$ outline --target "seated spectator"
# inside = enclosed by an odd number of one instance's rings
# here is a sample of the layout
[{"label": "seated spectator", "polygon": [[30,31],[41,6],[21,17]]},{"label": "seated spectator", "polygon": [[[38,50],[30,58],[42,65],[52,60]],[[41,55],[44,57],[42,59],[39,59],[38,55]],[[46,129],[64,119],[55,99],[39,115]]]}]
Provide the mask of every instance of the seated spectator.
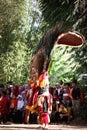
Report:
[{"label": "seated spectator", "polygon": [[64,122],[68,122],[68,111],[66,107],[65,107],[63,103],[60,103],[59,110],[58,111],[59,121],[63,122],[64,120]]}]

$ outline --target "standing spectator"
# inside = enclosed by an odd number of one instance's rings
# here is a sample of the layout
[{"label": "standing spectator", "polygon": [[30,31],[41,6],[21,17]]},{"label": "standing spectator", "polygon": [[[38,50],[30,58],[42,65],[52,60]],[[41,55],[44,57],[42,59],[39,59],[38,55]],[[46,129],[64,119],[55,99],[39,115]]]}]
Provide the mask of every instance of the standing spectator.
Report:
[{"label": "standing spectator", "polygon": [[58,93],[56,89],[54,87],[53,94],[53,106],[52,104],[53,108],[53,111],[56,111],[56,103],[58,100]]},{"label": "standing spectator", "polygon": [[71,103],[70,98],[70,92],[69,83],[65,83],[63,87],[63,103],[67,106],[68,105],[69,106],[70,101]]},{"label": "standing spectator", "polygon": [[7,84],[7,88],[11,88],[13,85],[12,81],[8,81]]},{"label": "standing spectator", "polygon": [[4,89],[4,85],[2,84],[0,84],[0,89]]},{"label": "standing spectator", "polygon": [[59,83],[62,88],[63,83],[62,79],[61,81],[60,79]]},{"label": "standing spectator", "polygon": [[13,90],[13,94],[17,97],[19,94],[19,86],[15,85],[14,84]]},{"label": "standing spectator", "polygon": [[5,123],[6,121],[7,114],[8,110],[8,99],[7,99],[5,90],[0,89],[0,123]]},{"label": "standing spectator", "polygon": [[9,87],[11,91],[10,96],[11,98],[14,92],[14,87],[15,86],[11,85]]},{"label": "standing spectator", "polygon": [[11,96],[10,98],[11,93],[11,89],[9,88],[7,88],[6,91],[6,95],[8,100],[10,101],[10,100]]},{"label": "standing spectator", "polygon": [[61,87],[60,83],[59,85],[58,83],[56,86],[57,93],[58,91],[58,97],[60,95]]},{"label": "standing spectator", "polygon": [[21,93],[21,94],[23,98],[24,104],[24,106],[22,116],[23,122],[26,123],[25,119],[26,113],[26,106],[28,102],[27,95],[27,91],[26,90]]},{"label": "standing spectator", "polygon": [[15,117],[16,119],[15,115],[17,106],[17,100],[15,95],[13,94],[11,99],[10,102],[9,113],[10,121],[16,122],[15,121]]},{"label": "standing spectator", "polygon": [[58,105],[58,93],[55,87],[53,90],[53,97],[52,110],[51,117],[50,118],[52,123],[56,123],[56,113]]},{"label": "standing spectator", "polygon": [[11,95],[10,97],[11,93],[11,89],[10,88],[6,88],[6,96],[8,100],[8,110],[7,117],[7,121],[11,120],[10,119],[9,112],[10,105]]},{"label": "standing spectator", "polygon": [[24,103],[22,95],[18,95],[17,100],[18,98],[17,104],[16,117],[17,124],[18,123],[22,123],[23,122],[23,118],[21,117],[23,117],[22,113],[23,115]]},{"label": "standing spectator", "polygon": [[77,82],[78,81],[74,80],[72,82],[72,88],[70,90],[70,97],[72,101],[73,110],[74,114],[73,112],[74,116],[75,116],[79,115],[80,109],[80,102],[83,101],[83,95],[81,89],[77,86]]},{"label": "standing spectator", "polygon": [[63,102],[67,109],[68,113],[68,123],[70,120],[71,114],[71,110],[72,102],[70,98],[70,83],[65,83],[63,87]]}]

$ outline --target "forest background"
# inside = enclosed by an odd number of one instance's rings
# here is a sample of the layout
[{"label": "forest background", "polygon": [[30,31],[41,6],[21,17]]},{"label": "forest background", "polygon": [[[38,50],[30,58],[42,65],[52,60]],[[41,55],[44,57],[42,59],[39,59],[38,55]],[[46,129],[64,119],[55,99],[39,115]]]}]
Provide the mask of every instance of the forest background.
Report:
[{"label": "forest background", "polygon": [[[30,62],[32,55],[32,54],[43,35],[45,35],[46,31],[50,28],[56,24],[58,24],[64,32],[69,30],[70,31],[77,31],[81,33],[87,38],[87,1],[85,0],[0,0],[0,83],[6,84],[9,80],[16,84],[20,85],[25,84],[29,82],[30,73],[29,72]],[[86,73],[87,75],[87,40],[84,45],[80,47],[75,47],[77,48],[62,45],[60,46],[55,46],[54,51],[55,52],[52,59],[49,71],[50,86],[53,86],[59,82],[59,80],[63,80],[65,82],[69,82],[72,78],[76,78],[79,79],[79,75],[82,74]]]}]

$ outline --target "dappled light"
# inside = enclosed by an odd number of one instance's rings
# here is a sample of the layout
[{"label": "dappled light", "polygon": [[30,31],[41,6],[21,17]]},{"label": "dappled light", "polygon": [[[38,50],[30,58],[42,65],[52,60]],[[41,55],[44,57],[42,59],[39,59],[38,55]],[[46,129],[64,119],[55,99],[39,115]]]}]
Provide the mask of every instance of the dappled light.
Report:
[{"label": "dappled light", "polygon": [[42,0],[0,0],[0,129],[15,129],[37,129],[39,128],[45,130],[70,130],[74,129],[81,130],[85,130],[87,122],[87,81],[86,83],[87,75],[87,4],[86,0],[52,0],[48,1]]}]

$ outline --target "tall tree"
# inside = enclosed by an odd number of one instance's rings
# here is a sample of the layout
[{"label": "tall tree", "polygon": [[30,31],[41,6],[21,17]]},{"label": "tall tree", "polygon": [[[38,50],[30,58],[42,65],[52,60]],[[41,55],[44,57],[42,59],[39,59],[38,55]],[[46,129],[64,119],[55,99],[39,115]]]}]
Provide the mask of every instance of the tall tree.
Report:
[{"label": "tall tree", "polygon": [[87,7],[86,9],[87,4],[86,0],[61,0],[63,1],[59,0],[48,1],[42,0],[38,0],[39,2],[39,6],[42,12],[43,20],[46,21],[46,22],[48,26],[52,26],[53,24],[58,23],[62,25],[62,29],[64,30],[68,28],[70,28],[71,29],[74,24],[74,27],[77,27],[77,24],[80,30],[81,24],[82,22],[83,24],[81,25],[85,28],[83,30],[85,29],[86,30],[85,26],[86,27],[87,11]]},{"label": "tall tree", "polygon": [[[0,42],[0,64],[1,62],[0,71],[0,82],[7,82],[8,80],[12,80],[13,82],[24,83],[28,82],[29,78],[29,63],[32,50],[34,44],[37,42],[38,38],[37,33],[38,35],[38,27],[36,23],[39,13],[39,11],[35,9],[35,10],[33,9],[35,3],[31,0],[9,0],[4,0],[6,1],[1,0],[0,3]],[[39,22],[39,19],[38,20]]]},{"label": "tall tree", "polygon": [[[76,31],[81,32],[86,38],[87,36],[87,29],[86,25],[87,17],[87,4],[86,0],[58,0],[49,1],[41,0],[37,0],[39,1],[39,5],[42,12],[43,19],[45,28],[47,27],[51,27],[53,25],[57,23],[58,24],[61,26],[61,30],[64,31],[70,30],[71,31]],[[87,41],[82,47],[78,48],[73,48],[69,49],[69,54],[71,54],[71,57],[65,61],[68,62],[69,62],[69,60],[73,61],[72,64],[75,63],[74,70],[75,75],[77,73],[78,75],[83,72],[84,73],[86,73],[87,71],[87,48]],[[59,56],[60,57],[61,50],[59,48]],[[63,55],[67,52],[65,51],[63,52],[66,52],[61,55]],[[72,71],[72,67],[71,66],[71,70],[68,71]],[[52,70],[54,76],[55,75],[53,71]],[[63,67],[61,70],[63,71]],[[66,50],[67,46],[65,49]],[[53,63],[55,64],[54,61]],[[60,76],[61,78],[61,73]],[[69,64],[68,66],[70,66]]]}]

